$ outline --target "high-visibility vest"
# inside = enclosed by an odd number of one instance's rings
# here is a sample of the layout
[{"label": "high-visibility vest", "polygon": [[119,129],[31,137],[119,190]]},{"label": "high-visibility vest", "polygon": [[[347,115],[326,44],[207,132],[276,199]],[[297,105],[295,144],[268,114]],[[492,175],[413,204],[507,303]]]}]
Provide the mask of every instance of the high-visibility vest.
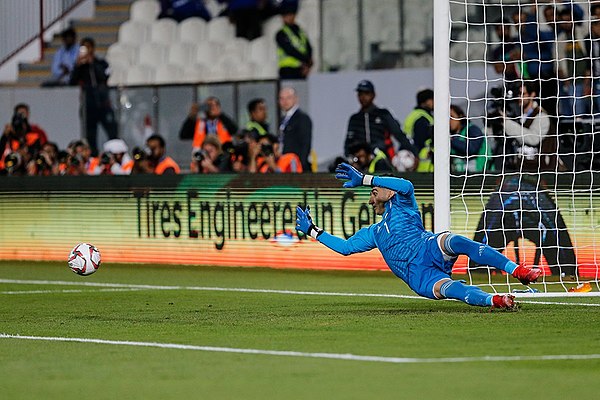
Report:
[{"label": "high-visibility vest", "polygon": [[158,175],[162,175],[165,171],[165,170],[169,168],[173,168],[174,169],[176,174],[180,174],[180,169],[177,163],[171,158],[167,156],[162,159],[156,166],[154,170],[154,173]]},{"label": "high-visibility vest", "polygon": [[267,131],[260,123],[253,121],[249,121],[246,126],[246,128],[248,131],[253,130],[255,129],[261,137],[269,133]]},{"label": "high-visibility vest", "polygon": [[91,157],[88,162],[87,164],[86,171],[88,175],[96,175],[100,174],[100,170],[96,171],[100,164],[100,157]]},{"label": "high-visibility vest", "polygon": [[419,152],[419,163],[417,168],[417,172],[434,172],[433,155],[433,139],[427,139],[423,148]]},{"label": "high-visibility vest", "polygon": [[375,153],[374,151],[375,156],[371,161],[369,165],[368,170],[369,174],[372,174],[376,172],[376,164],[381,160],[387,160],[387,156],[386,156],[385,152],[379,149],[375,149]]},{"label": "high-visibility vest", "polygon": [[[198,119],[196,123],[194,133],[192,146],[194,150],[201,148],[207,134],[206,127],[207,126],[206,121],[202,119]],[[216,125],[216,134],[219,140],[222,144],[228,142],[232,142],[232,136],[231,134],[220,120],[217,120]]]},{"label": "high-visibility vest", "polygon": [[[471,172],[483,172],[486,167],[488,160],[491,155],[491,148],[487,142],[487,138],[483,135],[481,146],[476,157],[469,155],[464,157],[460,156],[451,157],[452,171],[461,173],[467,170]],[[467,140],[468,136],[468,130],[471,125],[470,122],[461,129],[459,134],[461,140]],[[451,155],[455,155],[457,153],[451,148]]]},{"label": "high-visibility vest", "polygon": [[404,121],[403,129],[407,137],[412,139],[414,136],[414,126],[417,120],[421,118],[426,118],[430,125],[434,125],[434,120],[432,115],[425,110],[420,108],[415,108],[408,114]]},{"label": "high-visibility vest", "polygon": [[[298,156],[294,153],[286,153],[281,155],[279,159],[276,162],[277,166],[282,173],[302,173],[303,171],[302,165]],[[269,172],[269,167],[263,159],[259,159],[257,163],[260,167],[258,172],[265,173]]]},{"label": "high-visibility vest", "polygon": [[[289,38],[291,44],[299,53],[303,54],[307,54],[307,49],[308,39],[306,35],[302,29],[299,30],[299,34],[298,36],[291,30],[289,26],[284,25],[282,29],[283,33]],[[280,47],[277,48],[278,62],[278,67],[281,68],[287,67],[288,68],[298,68],[302,66],[302,61],[288,54]]]}]

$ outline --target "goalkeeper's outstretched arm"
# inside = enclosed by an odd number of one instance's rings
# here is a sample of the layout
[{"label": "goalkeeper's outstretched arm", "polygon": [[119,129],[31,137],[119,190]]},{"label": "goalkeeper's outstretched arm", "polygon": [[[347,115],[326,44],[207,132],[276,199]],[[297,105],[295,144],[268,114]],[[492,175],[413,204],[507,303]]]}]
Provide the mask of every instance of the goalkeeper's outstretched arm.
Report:
[{"label": "goalkeeper's outstretched arm", "polygon": [[376,186],[392,190],[406,196],[413,194],[414,188],[411,182],[406,179],[388,176],[382,176],[366,175],[356,169],[347,163],[340,163],[336,169],[336,179],[347,180],[342,186],[346,188],[351,188],[359,186]]},{"label": "goalkeeper's outstretched arm", "polygon": [[307,235],[312,237],[339,254],[346,255],[367,251],[376,247],[371,228],[362,228],[347,240],[334,236],[315,226],[310,215],[310,208],[307,206],[305,210],[298,206],[297,210],[296,229]]}]

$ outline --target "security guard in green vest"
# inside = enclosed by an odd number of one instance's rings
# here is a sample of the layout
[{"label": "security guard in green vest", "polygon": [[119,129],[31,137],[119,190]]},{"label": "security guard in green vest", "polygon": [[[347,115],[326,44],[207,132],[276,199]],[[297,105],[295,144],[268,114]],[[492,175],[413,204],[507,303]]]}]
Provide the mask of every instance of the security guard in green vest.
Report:
[{"label": "security guard in green vest", "polygon": [[249,115],[250,119],[246,126],[246,132],[256,138],[263,136],[269,133],[269,126],[267,122],[267,110],[265,100],[261,98],[257,98],[252,100],[248,103],[247,108]]},{"label": "security guard in green vest", "polygon": [[469,173],[480,173],[485,171],[488,167],[488,163],[491,159],[491,148],[487,145],[487,141],[485,135],[480,128],[468,122],[465,112],[458,105],[450,105],[450,122],[451,170],[453,173],[463,175]]},{"label": "security guard in green vest", "polygon": [[433,115],[434,93],[431,89],[425,89],[417,92],[417,105],[406,117],[404,123],[404,131],[406,135],[414,144],[418,152],[419,158],[418,172],[433,172],[433,126],[434,122]]},{"label": "security guard in green vest", "polygon": [[295,22],[297,8],[297,4],[293,4],[282,8],[281,12],[284,25],[276,34],[279,75],[280,79],[306,79],[313,64],[312,55],[312,48],[307,35]]},{"label": "security guard in green vest", "polygon": [[352,166],[365,173],[371,174],[381,172],[394,172],[394,169],[384,151],[377,148],[373,149],[367,142],[354,142],[349,147],[349,161]]}]

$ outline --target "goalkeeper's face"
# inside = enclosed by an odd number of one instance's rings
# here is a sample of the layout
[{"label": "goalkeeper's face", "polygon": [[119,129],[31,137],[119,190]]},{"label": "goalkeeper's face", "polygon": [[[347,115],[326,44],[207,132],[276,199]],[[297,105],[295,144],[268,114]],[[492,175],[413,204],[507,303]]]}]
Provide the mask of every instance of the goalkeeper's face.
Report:
[{"label": "goalkeeper's face", "polygon": [[377,215],[383,215],[385,212],[385,204],[394,196],[394,191],[384,188],[378,187],[374,187],[371,191],[369,200],[369,204],[373,207],[374,210]]}]

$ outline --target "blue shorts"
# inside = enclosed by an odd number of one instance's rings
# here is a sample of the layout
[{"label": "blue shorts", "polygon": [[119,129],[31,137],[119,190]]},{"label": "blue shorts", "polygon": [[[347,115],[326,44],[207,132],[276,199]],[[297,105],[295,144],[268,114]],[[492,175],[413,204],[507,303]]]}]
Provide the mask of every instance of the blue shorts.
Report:
[{"label": "blue shorts", "polygon": [[440,248],[439,239],[443,233],[439,233],[426,239],[425,243],[420,253],[412,260],[408,266],[408,284],[411,289],[421,296],[433,299],[438,299],[434,296],[433,289],[435,284],[441,280],[450,278],[453,266],[457,258],[456,256],[452,257],[443,253]]}]

